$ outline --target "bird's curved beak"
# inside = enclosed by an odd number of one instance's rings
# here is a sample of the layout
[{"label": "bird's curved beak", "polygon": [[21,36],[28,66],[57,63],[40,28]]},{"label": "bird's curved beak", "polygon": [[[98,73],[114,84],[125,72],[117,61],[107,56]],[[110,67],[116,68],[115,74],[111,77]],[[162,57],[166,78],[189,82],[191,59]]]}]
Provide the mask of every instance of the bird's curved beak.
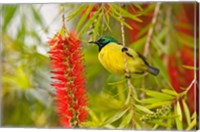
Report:
[{"label": "bird's curved beak", "polygon": [[93,44],[97,44],[96,43],[95,41],[91,41],[87,43]]}]

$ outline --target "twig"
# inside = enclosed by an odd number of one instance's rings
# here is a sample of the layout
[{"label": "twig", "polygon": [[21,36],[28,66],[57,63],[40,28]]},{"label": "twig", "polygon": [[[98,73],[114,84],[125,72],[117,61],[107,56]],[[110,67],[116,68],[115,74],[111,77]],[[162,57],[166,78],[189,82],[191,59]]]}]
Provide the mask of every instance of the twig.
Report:
[{"label": "twig", "polygon": [[64,31],[64,34],[67,34],[65,33],[69,34],[69,32],[65,24],[65,9],[63,4],[62,6],[62,12],[61,10],[62,14],[62,27]]},{"label": "twig", "polygon": [[[127,59],[126,57],[126,53],[124,52],[123,51],[124,55],[124,60],[125,66],[126,70],[125,68],[127,79],[127,83],[129,90],[130,97],[131,109],[133,114],[132,121],[132,128],[135,128],[136,127],[135,114],[134,110],[134,106],[133,103],[134,105],[133,94],[133,87],[131,83],[131,76],[129,72]],[[125,41],[125,38],[124,25],[125,24],[121,23],[121,29],[122,41],[122,45],[125,49],[126,46]],[[121,15],[120,18],[121,19],[123,20],[123,18]]]},{"label": "twig", "polygon": [[194,83],[195,84],[196,83],[196,79],[193,79],[193,80],[187,88],[185,92],[187,93],[192,87]]},{"label": "twig", "polygon": [[149,49],[149,47],[151,40],[154,28],[157,18],[160,8],[161,2],[158,2],[156,5],[153,16],[152,20],[151,24],[152,22],[152,25],[149,30],[148,33],[147,38],[144,49],[144,56],[147,56]]},{"label": "twig", "polygon": [[64,35],[66,31],[65,21],[65,17],[64,13],[65,15],[64,9],[64,5],[62,5],[62,27],[64,31]]}]

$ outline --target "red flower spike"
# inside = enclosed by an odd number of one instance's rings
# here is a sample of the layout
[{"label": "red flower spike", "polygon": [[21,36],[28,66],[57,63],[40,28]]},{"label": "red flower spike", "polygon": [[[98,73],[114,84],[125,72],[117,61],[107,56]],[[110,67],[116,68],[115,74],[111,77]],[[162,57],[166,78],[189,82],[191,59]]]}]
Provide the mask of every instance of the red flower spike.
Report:
[{"label": "red flower spike", "polygon": [[84,69],[82,62],[83,62],[82,56],[80,51],[81,49],[80,41],[76,38],[76,34],[72,31],[71,31],[68,37],[65,36],[58,33],[55,35],[53,39],[49,41],[49,45],[51,46],[51,50],[49,51],[51,63],[50,68],[52,69],[51,72],[54,76],[50,77],[56,80],[51,84],[56,90],[56,96],[57,112],[59,116],[61,125],[64,127],[69,128],[77,126],[87,118],[87,112],[85,108],[87,104],[86,101],[87,101],[86,96],[85,85],[85,80],[83,76],[84,72],[83,73]]}]

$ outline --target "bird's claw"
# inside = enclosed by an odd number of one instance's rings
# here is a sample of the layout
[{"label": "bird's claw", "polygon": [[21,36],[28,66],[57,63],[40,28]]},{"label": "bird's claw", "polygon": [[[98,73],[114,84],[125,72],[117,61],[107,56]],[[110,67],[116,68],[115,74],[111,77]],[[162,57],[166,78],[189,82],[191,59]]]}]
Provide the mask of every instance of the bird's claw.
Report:
[{"label": "bird's claw", "polygon": [[122,52],[124,52],[128,51],[128,48],[127,47],[123,47],[122,50]]},{"label": "bird's claw", "polygon": [[130,79],[131,79],[131,76],[129,75],[125,75],[125,78]]}]

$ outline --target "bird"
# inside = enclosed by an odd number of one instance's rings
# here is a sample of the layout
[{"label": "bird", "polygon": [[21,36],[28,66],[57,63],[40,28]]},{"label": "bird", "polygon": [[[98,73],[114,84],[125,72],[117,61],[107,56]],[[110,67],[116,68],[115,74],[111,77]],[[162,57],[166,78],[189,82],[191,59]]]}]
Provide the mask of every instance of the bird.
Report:
[{"label": "bird", "polygon": [[[110,72],[117,75],[124,75],[128,78],[133,74],[143,74],[148,72],[149,73],[155,76],[157,76],[159,73],[160,72],[158,68],[154,67],[149,64],[144,56],[138,52],[130,48],[122,46],[122,44],[120,43],[115,39],[109,36],[101,36],[100,38],[95,41],[91,41],[88,43],[92,44],[96,44],[98,47],[99,51],[98,58],[100,62],[103,66],[106,69]],[[124,59],[124,52],[127,60],[128,70],[129,73],[127,73],[127,72]]]}]

